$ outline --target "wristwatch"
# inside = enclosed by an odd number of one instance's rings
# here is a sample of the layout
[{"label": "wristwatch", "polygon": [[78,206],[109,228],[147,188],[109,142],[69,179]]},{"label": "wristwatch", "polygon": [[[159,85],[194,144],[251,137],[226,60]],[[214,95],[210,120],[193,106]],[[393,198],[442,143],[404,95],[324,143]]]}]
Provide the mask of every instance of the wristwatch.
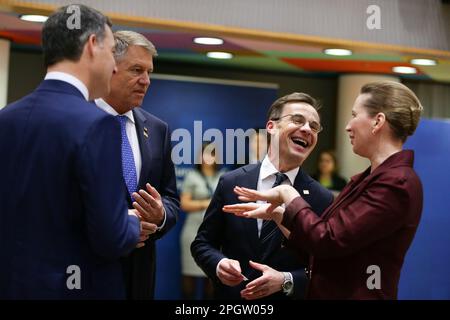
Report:
[{"label": "wristwatch", "polygon": [[288,294],[290,293],[293,287],[293,278],[291,273],[289,272],[283,272],[284,277],[284,281],[282,285],[282,287],[283,293]]}]

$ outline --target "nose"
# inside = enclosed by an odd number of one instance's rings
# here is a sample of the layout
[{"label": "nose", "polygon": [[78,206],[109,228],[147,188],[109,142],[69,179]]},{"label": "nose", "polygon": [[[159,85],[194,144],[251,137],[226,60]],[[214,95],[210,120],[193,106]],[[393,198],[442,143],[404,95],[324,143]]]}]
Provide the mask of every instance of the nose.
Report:
[{"label": "nose", "polygon": [[142,77],[140,77],[140,83],[147,86],[150,84],[150,75],[148,73],[144,73]]},{"label": "nose", "polygon": [[116,74],[117,72],[117,65],[115,65],[113,69],[113,74]]},{"label": "nose", "polygon": [[348,132],[352,131],[351,130],[350,122],[348,122],[345,128],[346,131]]},{"label": "nose", "polygon": [[305,131],[311,133],[312,131],[311,127],[310,126],[309,121],[306,121],[305,124],[304,123],[301,127],[300,125],[300,130],[303,131]]}]

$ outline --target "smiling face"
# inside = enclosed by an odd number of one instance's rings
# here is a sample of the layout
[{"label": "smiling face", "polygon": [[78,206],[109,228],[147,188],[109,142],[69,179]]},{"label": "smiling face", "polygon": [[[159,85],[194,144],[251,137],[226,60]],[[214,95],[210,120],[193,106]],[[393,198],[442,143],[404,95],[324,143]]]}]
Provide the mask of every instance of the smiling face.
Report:
[{"label": "smiling face", "polygon": [[[315,122],[320,123],[320,119],[316,110],[309,104],[301,102],[293,102],[285,105],[280,116],[280,120],[275,121],[270,119],[267,124],[267,130],[271,135],[270,153],[271,161],[275,163],[279,162],[279,170],[286,171],[290,170],[301,165],[313,150],[317,143],[318,134],[311,130],[310,122]],[[306,123],[301,126],[291,121],[290,115],[294,115],[299,114],[306,118]]]},{"label": "smiling face", "polygon": [[370,116],[364,106],[364,102],[370,96],[367,94],[360,94],[355,101],[352,111],[352,119],[347,123],[346,130],[349,134],[350,141],[352,145],[353,152],[361,156],[366,158],[370,156],[370,148],[373,144],[374,136],[372,133],[374,121],[374,117]]},{"label": "smiling face", "polygon": [[141,105],[150,84],[150,75],[153,70],[153,60],[152,55],[148,50],[141,46],[131,45],[128,49],[124,56],[117,61],[117,71],[113,76],[111,80],[111,94],[104,99],[120,114],[122,114],[132,109]]}]

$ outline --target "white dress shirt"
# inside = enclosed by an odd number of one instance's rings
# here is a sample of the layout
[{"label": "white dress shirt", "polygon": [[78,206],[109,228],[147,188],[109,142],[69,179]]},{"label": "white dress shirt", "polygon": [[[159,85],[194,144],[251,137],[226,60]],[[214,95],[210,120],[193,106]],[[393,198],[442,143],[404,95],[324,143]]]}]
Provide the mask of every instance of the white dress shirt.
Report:
[{"label": "white dress shirt", "polygon": [[58,80],[66,82],[72,85],[78,89],[82,94],[87,101],[89,100],[89,92],[85,84],[77,78],[74,76],[67,73],[62,72],[52,71],[53,72],[48,72],[45,77],[44,80]]},{"label": "white dress shirt", "polygon": [[[137,132],[135,124],[135,120],[131,110],[121,115],[128,117],[126,124],[126,132],[133,154],[137,177],[138,181],[136,182],[138,183],[142,166],[142,162],[138,139]],[[115,109],[102,99],[101,98],[95,100],[96,105],[101,109],[110,114],[114,116],[120,115]]]},{"label": "white dress shirt", "polygon": [[[276,178],[275,173],[279,172],[271,162],[268,157],[268,155],[266,155],[262,162],[260,169],[257,186],[257,191],[265,191],[271,189],[273,184],[275,183]],[[283,172],[289,178],[280,184],[288,184],[292,186],[298,173],[300,168],[297,167],[287,172]],[[260,235],[263,223],[263,219],[257,219],[258,237],[260,237]],[[222,258],[218,263],[216,267],[216,275],[218,275],[219,267],[222,262],[228,258]],[[293,285],[287,294],[289,297],[293,292],[294,288]],[[293,273],[287,272],[292,280],[293,279],[292,274]]]},{"label": "white dress shirt", "polygon": [[[258,179],[257,188],[258,191],[265,191],[271,189],[276,179],[275,175],[278,171],[269,159],[267,155],[266,155],[262,162]],[[284,172],[288,178],[280,184],[287,184],[292,186],[299,171],[299,166],[287,172]],[[258,236],[260,236],[261,230],[263,223],[263,219],[257,219],[258,232]]]},{"label": "white dress shirt", "polygon": [[[133,154],[137,176],[138,184],[142,167],[142,160],[141,155],[137,133],[134,116],[131,110],[121,115],[125,115],[128,119],[126,125],[126,131]],[[106,112],[114,116],[120,115],[115,109],[102,99],[101,98],[95,100],[96,105],[101,109]],[[162,224],[158,228],[157,230],[161,230],[165,226],[166,218],[166,211],[164,207],[163,208],[164,216]]]}]

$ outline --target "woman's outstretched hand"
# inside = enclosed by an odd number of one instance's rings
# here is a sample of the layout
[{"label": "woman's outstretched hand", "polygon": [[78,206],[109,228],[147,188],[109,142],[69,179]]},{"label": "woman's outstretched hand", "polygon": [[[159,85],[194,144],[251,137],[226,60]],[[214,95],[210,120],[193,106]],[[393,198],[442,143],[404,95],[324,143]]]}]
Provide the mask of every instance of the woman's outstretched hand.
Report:
[{"label": "woman's outstretched hand", "polygon": [[278,223],[281,222],[282,216],[284,209],[280,207],[278,207],[273,210],[272,209],[268,210],[273,205],[265,203],[256,203],[253,202],[249,203],[241,203],[230,205],[226,205],[222,208],[224,212],[235,214],[233,215],[249,218],[257,218],[267,220],[273,220]]}]

